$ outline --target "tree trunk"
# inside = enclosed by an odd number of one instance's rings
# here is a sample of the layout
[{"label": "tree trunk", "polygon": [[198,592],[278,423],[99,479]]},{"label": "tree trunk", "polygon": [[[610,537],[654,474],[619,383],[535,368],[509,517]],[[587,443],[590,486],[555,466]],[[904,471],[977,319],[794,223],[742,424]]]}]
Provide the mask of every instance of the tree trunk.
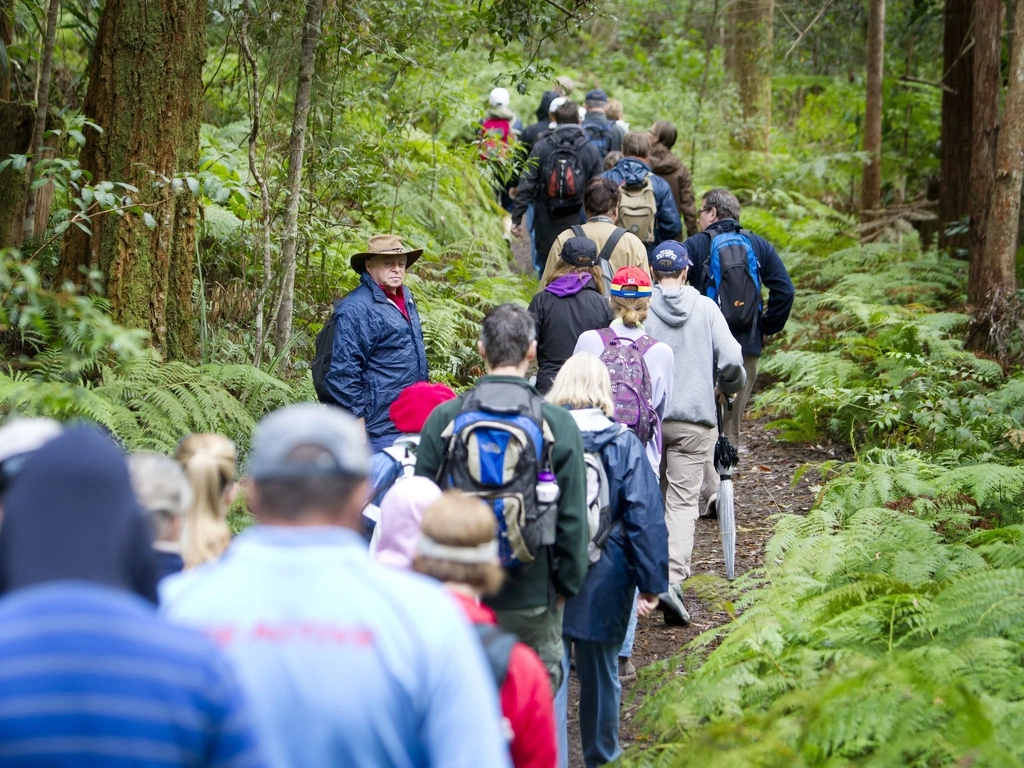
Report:
[{"label": "tree trunk", "polygon": [[882,95],[884,60],[885,20],[885,0],[870,0],[868,25],[866,89],[866,104],[864,126],[863,149],[870,156],[863,170],[861,197],[861,221],[870,221],[881,207],[881,158],[882,136]]},{"label": "tree trunk", "polygon": [[[1008,79],[1009,84],[998,138],[994,179],[990,194],[986,222],[986,241],[982,262],[975,271],[976,284],[969,286],[972,303],[981,308],[987,308],[1013,295],[1016,289],[1014,269],[1018,236],[1018,218],[1021,202],[1022,180],[1024,176],[1024,45],[1015,38],[1012,53]],[[1015,27],[1024,24],[1024,3],[1018,3],[1016,10]]]},{"label": "tree trunk", "polygon": [[970,213],[970,256],[968,282],[968,300],[975,305],[985,300],[987,278],[985,274],[988,202],[994,179],[996,158],[996,146],[999,129],[999,104],[1001,83],[1000,62],[1000,0],[976,0],[974,13],[973,84],[974,97],[970,181],[971,208]]},{"label": "tree trunk", "polygon": [[132,199],[156,220],[151,230],[141,216],[129,213],[121,217],[100,213],[93,216],[91,237],[71,227],[61,256],[60,275],[81,282],[81,267],[102,271],[114,319],[123,325],[150,330],[152,343],[170,358],[186,358],[193,349],[192,285],[197,201],[187,189],[176,195],[170,183],[156,183],[197,169],[203,92],[202,71],[207,49],[205,0],[107,0],[101,15],[84,111],[103,131],[88,131],[80,163],[96,183],[105,180],[130,184],[139,189]]},{"label": "tree trunk", "polygon": [[740,140],[742,148],[755,151],[767,152],[770,144],[771,112],[771,67],[773,55],[773,0],[735,0],[729,11],[731,50],[727,58],[732,67],[732,76],[738,88],[744,125]]},{"label": "tree trunk", "polygon": [[943,83],[951,89],[942,93],[941,156],[938,215],[939,223],[939,248],[966,252],[970,241],[968,233],[946,236],[946,229],[969,215],[971,198],[970,192],[973,104],[974,99],[973,48],[970,37],[973,0],[946,0],[943,53],[943,71],[947,73]]},{"label": "tree trunk", "polygon": [[274,338],[275,352],[285,366],[288,355],[284,354],[290,339],[292,326],[298,230],[298,216],[301,193],[302,171],[312,78],[315,62],[315,52],[320,40],[323,9],[323,0],[308,0],[303,26],[302,43],[289,150],[289,163],[286,181],[287,201],[284,220],[284,234],[281,259],[282,279]]},{"label": "tree trunk", "polygon": [[[20,246],[22,241],[25,201],[24,172],[19,172],[9,166],[0,173],[0,249]],[[12,154],[24,154],[30,149],[33,130],[34,111],[30,105],[12,102],[0,102],[0,158],[5,158]]]},{"label": "tree trunk", "polygon": [[23,226],[23,239],[27,240],[37,234],[36,219],[36,209],[39,189],[33,187],[34,174],[36,162],[42,158],[44,150],[44,137],[47,118],[52,69],[53,53],[61,4],[61,0],[49,0],[45,33],[43,55],[40,62],[38,95],[32,141],[30,146],[31,158],[25,173],[26,194],[25,215]]},{"label": "tree trunk", "polygon": [[[13,38],[13,22],[14,0],[0,0],[0,43],[7,51],[7,55],[9,60],[9,51]],[[11,92],[11,70],[9,62],[7,71],[0,70],[0,101],[9,101]]]}]

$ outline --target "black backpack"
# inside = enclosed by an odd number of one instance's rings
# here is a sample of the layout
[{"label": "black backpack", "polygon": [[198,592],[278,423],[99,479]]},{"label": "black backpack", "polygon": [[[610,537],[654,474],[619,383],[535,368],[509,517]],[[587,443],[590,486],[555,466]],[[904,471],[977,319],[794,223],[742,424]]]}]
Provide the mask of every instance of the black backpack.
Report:
[{"label": "black backpack", "polygon": [[480,641],[486,656],[489,667],[499,692],[504,684],[509,670],[511,654],[518,640],[517,636],[502,629],[496,625],[488,624],[475,624],[474,628]]},{"label": "black backpack", "polygon": [[532,563],[542,547],[554,545],[556,535],[557,503],[538,500],[538,474],[550,470],[550,453],[553,436],[543,417],[544,399],[526,387],[514,383],[485,380],[464,396],[460,410],[442,432],[445,454],[435,482],[443,489],[457,489],[478,497],[491,508],[496,518],[500,561],[503,567],[514,568]]},{"label": "black backpack", "polygon": [[745,334],[751,339],[755,337],[762,308],[760,272],[756,256],[746,230],[740,230],[712,234],[709,255],[704,265],[705,294],[717,302],[733,335],[740,341]]},{"label": "black backpack", "polygon": [[613,132],[612,123],[601,121],[584,121],[581,126],[589,142],[597,148],[602,159],[610,152],[613,144]]},{"label": "black backpack", "polygon": [[541,180],[552,211],[578,209],[582,206],[584,189],[587,180],[584,172],[579,154],[580,149],[588,143],[587,137],[556,131],[551,137],[552,149],[542,169]]},{"label": "black backpack", "polygon": [[326,379],[331,367],[334,340],[337,322],[337,309],[343,299],[338,299],[333,303],[330,317],[315,338],[315,354],[310,367],[314,386],[318,399],[322,403],[335,404],[335,400],[331,397],[326,388]]}]

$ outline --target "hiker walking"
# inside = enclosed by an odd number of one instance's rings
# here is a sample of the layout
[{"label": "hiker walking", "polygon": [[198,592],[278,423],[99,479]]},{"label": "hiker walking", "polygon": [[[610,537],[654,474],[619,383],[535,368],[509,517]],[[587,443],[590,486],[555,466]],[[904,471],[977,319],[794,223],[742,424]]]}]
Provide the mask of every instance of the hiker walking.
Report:
[{"label": "hiker walking", "polygon": [[171,768],[210,768],[271,765],[260,752],[258,739],[234,669],[210,641],[190,630],[168,624],[156,612],[156,577],[147,519],[140,513],[123,452],[97,428],[73,427],[29,455],[4,495],[5,519],[0,534],[0,667],[5,672],[0,692],[0,762],[7,768],[42,766],[167,766]]},{"label": "hiker walking", "polygon": [[270,414],[257,425],[248,461],[247,503],[259,523],[236,538],[227,554],[217,562],[164,580],[161,584],[162,610],[176,623],[200,628],[222,646],[238,671],[253,708],[262,743],[273,765],[332,768],[342,759],[349,766],[424,765],[469,768],[509,765],[496,694],[475,637],[446,592],[422,579],[371,561],[360,533],[362,508],[368,495],[369,453],[358,421],[336,408],[309,403],[290,406]]},{"label": "hiker walking", "polygon": [[312,366],[314,382],[320,401],[338,405],[362,420],[372,449],[378,451],[391,445],[400,433],[389,418],[389,408],[404,388],[428,377],[426,354],[419,315],[411,292],[404,285],[407,270],[422,255],[422,249],[405,249],[400,237],[393,235],[376,235],[370,238],[368,250],[353,255],[350,260],[351,268],[361,275],[359,286],[337,304],[330,320],[317,337],[317,354]]},{"label": "hiker walking", "polygon": [[479,136],[480,157],[484,162],[494,164],[496,171],[494,181],[498,202],[506,212],[511,212],[513,204],[511,190],[516,184],[515,179],[503,169],[508,167],[511,159],[511,151],[523,129],[522,123],[510,109],[510,95],[507,89],[498,87],[491,91],[488,98],[488,112],[480,124]]},{"label": "hiker walking", "polygon": [[583,130],[589,140],[598,150],[602,159],[611,151],[620,151],[622,147],[622,140],[626,133],[625,129],[609,118],[606,114],[609,104],[607,94],[602,89],[593,89],[585,95],[585,105],[586,113],[582,123]]},{"label": "hiker walking", "polygon": [[[742,348],[746,382],[725,414],[723,430],[731,445],[739,451],[741,418],[749,401],[766,337],[779,333],[784,329],[793,304],[794,287],[786,268],[774,247],[767,240],[740,227],[740,205],[735,195],[724,189],[713,189],[704,194],[697,221],[702,232],[689,238],[684,244],[693,263],[690,273],[691,284],[702,293],[717,300],[730,329]],[[762,287],[768,288],[768,301],[761,307]],[[738,279],[723,281],[725,274],[733,274]]]},{"label": "hiker walking", "polygon": [[[575,646],[575,667],[579,683],[579,727],[585,766],[592,768],[614,761],[620,754],[618,739],[621,690],[618,656],[633,611],[647,616],[659,603],[658,594],[667,590],[668,537],[657,478],[649,469],[642,444],[630,430],[611,420],[615,410],[608,371],[598,357],[582,351],[570,358],[559,373],[547,400],[568,408],[582,435],[588,470],[588,518],[591,537],[589,569],[581,591],[567,602],[563,627],[566,661]],[[641,593],[634,609],[634,592],[638,588]],[[565,706],[567,697],[560,697],[560,705]]]},{"label": "hiker walking", "polygon": [[499,534],[499,558],[509,578],[500,592],[485,601],[495,611],[499,624],[535,650],[547,668],[554,691],[562,680],[562,616],[564,601],[579,591],[587,570],[586,472],[580,433],[568,411],[545,402],[524,377],[536,356],[536,324],[532,315],[522,307],[506,303],[490,311],[484,318],[478,349],[488,371],[474,387],[455,400],[438,405],[424,425],[417,457],[416,474],[435,479],[442,488],[454,488],[473,493],[487,501],[495,516]]},{"label": "hiker walking", "polygon": [[127,457],[134,492],[143,510],[149,518],[153,537],[152,545],[158,579],[182,571],[185,565],[182,555],[181,541],[186,518],[193,507],[193,491],[182,467],[171,458],[154,452],[138,452]]},{"label": "hiker walking", "polygon": [[[674,373],[676,379],[662,425],[664,438],[664,456],[662,462],[662,488],[665,495],[665,516],[669,533],[669,591],[677,593],[682,604],[682,583],[691,575],[691,561],[699,497],[703,483],[712,480],[704,474],[704,463],[716,440],[716,386],[728,396],[743,388],[745,376],[740,346],[731,335],[717,304],[685,284],[692,263],[684,245],[671,241],[659,245],[653,264],[657,281],[646,326],[652,336],[671,347],[679,364]],[[684,612],[681,623],[688,623],[690,617]],[[706,491],[713,494],[718,487],[711,487]]]},{"label": "hiker walking", "polygon": [[687,236],[691,236],[699,232],[695,210],[695,196],[690,171],[671,151],[677,140],[677,132],[675,126],[667,121],[656,121],[650,130],[651,146],[649,157],[649,164],[653,172],[667,182],[680,216],[684,222]]},{"label": "hiker walking", "polygon": [[603,175],[620,186],[621,198],[617,223],[635,235],[644,243],[650,260],[656,243],[678,238],[682,227],[678,210],[667,182],[653,173],[648,162],[650,151],[650,139],[648,133],[635,131],[626,134],[622,142],[623,159]]},{"label": "hiker walking", "polygon": [[506,578],[499,563],[493,513],[488,506],[475,497],[449,490],[427,507],[423,514],[412,566],[415,571],[442,582],[473,625],[481,641],[500,696],[502,711],[509,729],[509,749],[514,768],[556,768],[557,758],[553,698],[547,670],[534,651],[511,634],[499,628],[494,612],[481,602],[481,598],[496,594]]},{"label": "hiker walking", "polygon": [[613,274],[619,269],[626,266],[635,266],[649,271],[647,252],[643,243],[634,235],[616,224],[621,197],[619,185],[609,179],[600,176],[589,182],[584,193],[584,206],[587,222],[562,232],[555,240],[542,276],[542,284],[548,280],[558,262],[557,257],[566,241],[573,237],[585,237],[593,242],[598,252],[598,264],[603,280],[603,294],[608,297]]},{"label": "hiker walking", "polygon": [[601,156],[584,135],[579,125],[578,107],[572,102],[564,102],[555,111],[555,127],[551,134],[534,145],[531,151],[528,172],[520,179],[512,211],[513,235],[522,236],[522,221],[529,205],[534,207],[533,230],[535,235],[538,272],[542,273],[553,242],[562,231],[583,222],[583,193],[589,180],[601,174]]},{"label": "hiker walking", "polygon": [[580,335],[574,352],[588,352],[601,358],[609,368],[612,378],[612,390],[616,407],[616,420],[630,427],[640,438],[655,474],[659,472],[661,464],[661,421],[672,397],[675,361],[672,349],[646,333],[644,325],[649,313],[652,284],[649,273],[637,267],[623,267],[617,271],[612,280],[610,305],[615,317],[608,328],[589,331]]},{"label": "hiker walking", "polygon": [[595,329],[608,327],[613,319],[612,310],[603,295],[604,286],[595,243],[585,237],[572,237],[565,241],[558,256],[543,283],[543,289],[534,296],[529,307],[530,313],[536,318],[537,332],[537,358],[538,368],[536,388],[542,394],[547,392],[562,365],[572,355],[577,340],[582,333]]},{"label": "hiker walking", "polygon": [[185,568],[192,568],[217,559],[227,548],[231,540],[231,532],[227,522],[227,513],[236,496],[236,446],[227,437],[213,433],[198,433],[187,436],[180,442],[174,457],[184,470],[192,492],[192,502],[183,524],[181,553]]}]

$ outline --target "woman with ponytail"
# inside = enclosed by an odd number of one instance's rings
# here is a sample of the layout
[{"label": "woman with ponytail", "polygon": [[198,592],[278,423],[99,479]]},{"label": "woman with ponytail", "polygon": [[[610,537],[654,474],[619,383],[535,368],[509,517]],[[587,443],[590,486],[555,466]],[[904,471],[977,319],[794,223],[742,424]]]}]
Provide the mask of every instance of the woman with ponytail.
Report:
[{"label": "woman with ponytail", "polygon": [[[650,407],[657,413],[659,424],[664,417],[668,402],[671,398],[674,379],[674,353],[667,344],[654,340],[646,334],[643,325],[648,316],[652,291],[651,277],[645,270],[634,266],[626,266],[617,270],[613,276],[610,293],[610,305],[615,317],[607,331],[590,330],[580,335],[573,353],[588,352],[600,358],[611,341],[631,345],[641,353],[649,375],[651,387]],[[661,473],[661,441],[659,435],[645,444],[646,454],[656,475]],[[680,361],[681,366],[687,361]]]},{"label": "woman with ponytail", "polygon": [[182,538],[182,554],[186,570],[216,559],[228,548],[232,536],[225,516],[235,496],[236,454],[235,444],[222,435],[210,433],[199,433],[183,438],[174,456],[184,470],[193,492],[193,502],[185,520]]}]

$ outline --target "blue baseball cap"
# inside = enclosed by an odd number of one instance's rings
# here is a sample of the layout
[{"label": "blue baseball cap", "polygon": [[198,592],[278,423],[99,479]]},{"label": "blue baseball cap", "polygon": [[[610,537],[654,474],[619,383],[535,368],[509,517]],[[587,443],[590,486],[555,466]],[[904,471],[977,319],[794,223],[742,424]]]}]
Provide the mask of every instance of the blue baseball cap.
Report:
[{"label": "blue baseball cap", "polygon": [[693,266],[687,248],[676,240],[663,241],[656,249],[652,258],[652,266],[655,272],[677,272]]},{"label": "blue baseball cap", "polygon": [[606,92],[600,89],[595,89],[588,91],[585,97],[585,101],[596,102],[607,102],[608,98]]}]

